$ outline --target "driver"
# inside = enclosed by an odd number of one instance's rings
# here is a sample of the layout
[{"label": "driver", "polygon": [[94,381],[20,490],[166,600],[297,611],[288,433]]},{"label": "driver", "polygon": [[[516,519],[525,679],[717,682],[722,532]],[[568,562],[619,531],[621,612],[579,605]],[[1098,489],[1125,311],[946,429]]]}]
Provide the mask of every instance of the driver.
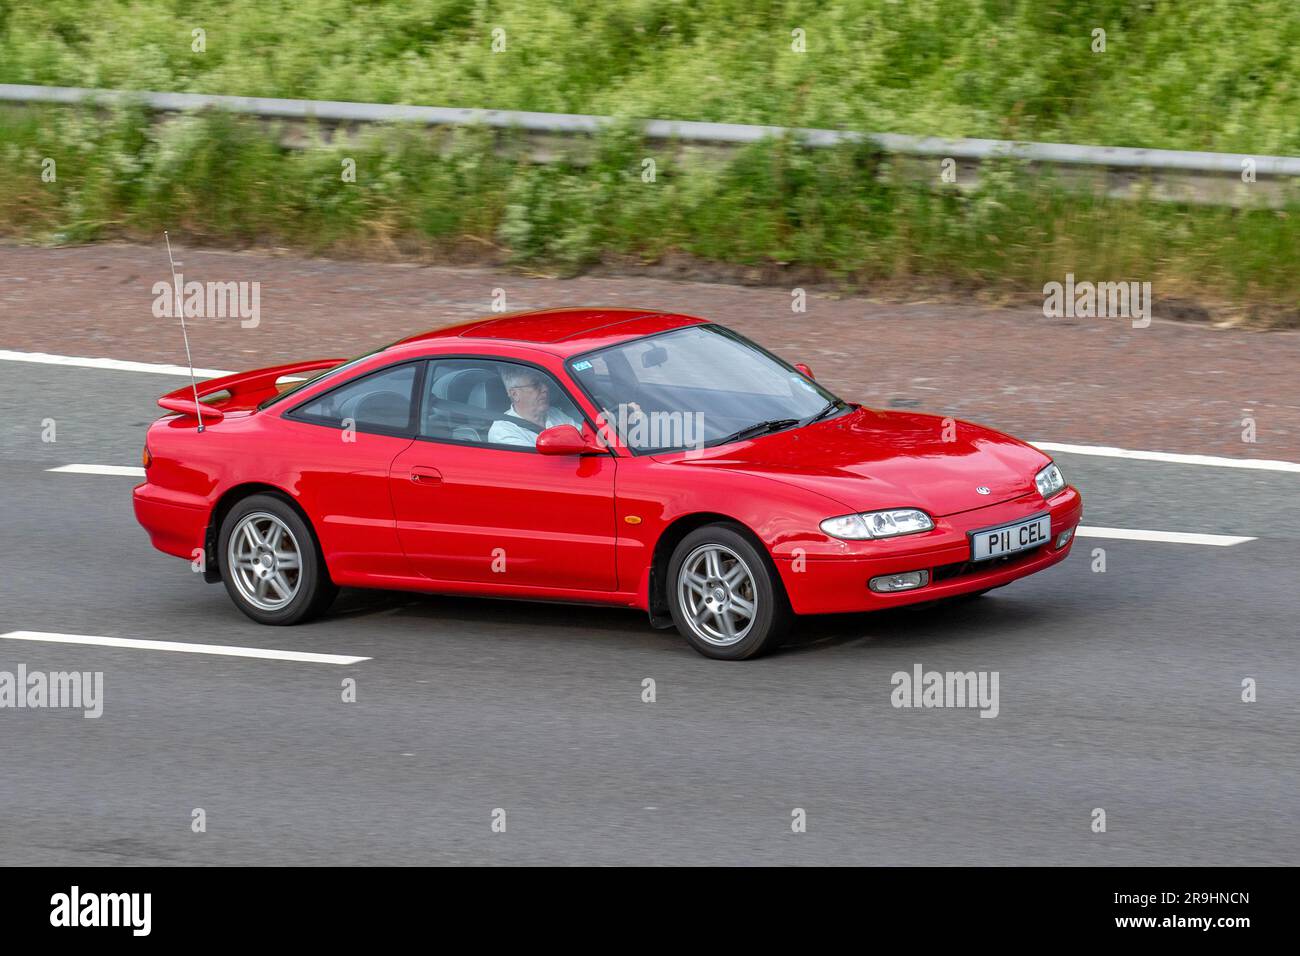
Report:
[{"label": "driver", "polygon": [[490,428],[488,437],[489,443],[529,446],[535,447],[539,432],[518,423],[529,422],[541,430],[561,425],[570,425],[580,429],[580,423],[551,406],[548,380],[544,376],[528,367],[508,366],[501,371],[501,377],[512,406],[505,413],[506,418],[494,421]]}]

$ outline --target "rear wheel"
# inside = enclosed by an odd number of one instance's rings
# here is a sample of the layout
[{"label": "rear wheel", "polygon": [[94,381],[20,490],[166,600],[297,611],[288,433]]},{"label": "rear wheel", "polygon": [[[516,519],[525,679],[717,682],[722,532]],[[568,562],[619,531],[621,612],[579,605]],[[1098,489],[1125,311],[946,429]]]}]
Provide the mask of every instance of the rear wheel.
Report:
[{"label": "rear wheel", "polygon": [[678,630],[697,651],[716,660],[740,660],[755,656],[773,647],[788,629],[793,616],[776,573],[762,553],[740,532],[724,524],[713,524],[692,531],[678,544],[671,559],[667,578],[669,608]]},{"label": "rear wheel", "polygon": [[234,506],[222,523],[219,540],[223,581],[234,603],[251,619],[268,625],[290,625],[306,620],[327,608],[337,594],[337,589],[329,578],[312,530],[297,512],[283,499],[275,495],[259,494],[243,499]]}]

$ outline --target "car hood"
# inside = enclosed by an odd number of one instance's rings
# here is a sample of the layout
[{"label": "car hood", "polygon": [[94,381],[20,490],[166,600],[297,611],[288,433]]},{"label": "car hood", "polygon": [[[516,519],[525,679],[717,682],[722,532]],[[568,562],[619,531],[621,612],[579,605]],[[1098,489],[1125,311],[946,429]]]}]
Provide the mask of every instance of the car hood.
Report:
[{"label": "car hood", "polygon": [[[657,460],[687,467],[738,471],[798,485],[844,504],[846,512],[916,506],[935,516],[950,515],[1015,498],[1035,490],[1034,476],[1051,458],[1026,443],[982,426],[927,414],[895,412],[857,408],[847,414],[812,425],[713,448],[654,456]],[[988,489],[987,495],[976,491],[980,486]]]}]

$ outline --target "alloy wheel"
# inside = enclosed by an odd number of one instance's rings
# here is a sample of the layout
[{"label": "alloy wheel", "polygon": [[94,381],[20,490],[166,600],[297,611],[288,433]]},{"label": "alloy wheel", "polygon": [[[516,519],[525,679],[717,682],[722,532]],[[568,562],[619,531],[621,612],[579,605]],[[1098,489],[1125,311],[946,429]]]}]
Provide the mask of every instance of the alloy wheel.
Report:
[{"label": "alloy wheel", "polygon": [[228,543],[226,558],[233,582],[241,597],[256,608],[266,611],[280,610],[290,603],[298,593],[301,582],[302,558],[299,544],[290,528],[278,517],[267,512],[254,512],[242,518],[233,530]]},{"label": "alloy wheel", "polygon": [[692,550],[681,565],[677,582],[680,605],[689,626],[700,639],[714,646],[727,647],[742,641],[752,628],[758,612],[758,597],[753,574],[743,559],[735,552],[720,544],[706,543]]}]

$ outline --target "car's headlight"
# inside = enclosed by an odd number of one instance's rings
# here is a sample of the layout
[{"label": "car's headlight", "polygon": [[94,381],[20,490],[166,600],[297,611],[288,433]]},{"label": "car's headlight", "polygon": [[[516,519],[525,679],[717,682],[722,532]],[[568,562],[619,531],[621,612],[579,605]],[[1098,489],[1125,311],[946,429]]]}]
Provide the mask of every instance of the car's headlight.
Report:
[{"label": "car's headlight", "polygon": [[821,530],[833,537],[852,540],[885,538],[927,531],[934,528],[931,518],[923,511],[909,508],[847,515],[825,519],[820,524]]},{"label": "car's headlight", "polygon": [[1063,476],[1058,466],[1053,462],[1037,473],[1035,477],[1036,486],[1041,495],[1046,499],[1051,497],[1063,489],[1065,485]]}]

